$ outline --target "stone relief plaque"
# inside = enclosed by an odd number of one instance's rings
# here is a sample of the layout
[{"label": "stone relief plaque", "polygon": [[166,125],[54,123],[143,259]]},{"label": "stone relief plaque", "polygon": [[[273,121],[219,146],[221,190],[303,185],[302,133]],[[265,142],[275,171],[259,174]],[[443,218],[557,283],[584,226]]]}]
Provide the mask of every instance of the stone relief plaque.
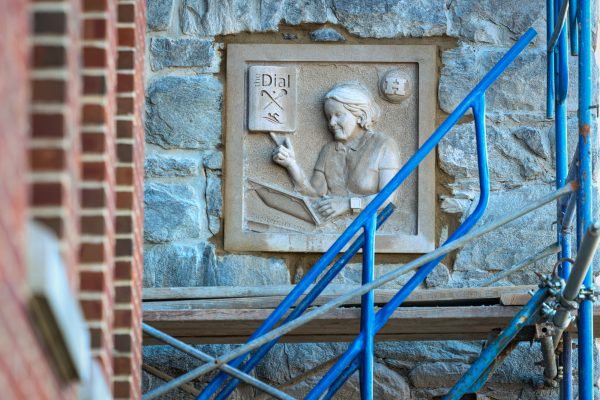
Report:
[{"label": "stone relief plaque", "polygon": [[[226,101],[225,168],[225,249],[234,251],[324,252],[353,219],[378,193],[433,131],[435,116],[436,51],[434,46],[330,45],[243,45],[228,45]],[[376,248],[378,252],[401,253],[420,253],[432,250],[434,245],[435,197],[434,157],[432,153],[388,200],[396,204],[397,210],[377,233]]]}]

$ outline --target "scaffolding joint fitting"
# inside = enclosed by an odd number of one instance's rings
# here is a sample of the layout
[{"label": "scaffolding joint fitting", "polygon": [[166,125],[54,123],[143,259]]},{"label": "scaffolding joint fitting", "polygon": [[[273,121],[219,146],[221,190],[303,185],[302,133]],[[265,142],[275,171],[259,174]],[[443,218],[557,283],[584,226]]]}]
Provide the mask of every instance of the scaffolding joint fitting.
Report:
[{"label": "scaffolding joint fitting", "polygon": [[579,292],[578,296],[577,297],[577,301],[590,300],[593,302],[597,302],[598,292],[595,288],[588,288],[582,287]]}]

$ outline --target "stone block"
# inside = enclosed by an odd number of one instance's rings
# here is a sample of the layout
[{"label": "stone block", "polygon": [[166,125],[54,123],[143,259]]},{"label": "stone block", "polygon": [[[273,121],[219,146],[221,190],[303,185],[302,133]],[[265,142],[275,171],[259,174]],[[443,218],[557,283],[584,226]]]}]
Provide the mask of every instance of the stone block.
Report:
[{"label": "stone block", "polygon": [[439,264],[428,274],[425,280],[425,286],[428,288],[445,287],[448,283],[450,279],[450,273],[447,267],[443,264]]},{"label": "stone block", "polygon": [[210,76],[190,76],[182,77],[166,76],[158,79],[150,84],[147,94],[146,103],[146,141],[160,146],[167,149],[173,148],[194,149],[209,149],[221,143],[221,129],[222,85],[217,78]]},{"label": "stone block", "polygon": [[222,198],[222,193],[221,176],[220,172],[209,170],[207,173],[206,198],[208,221],[208,225],[209,229],[212,234],[217,234],[220,229],[220,222],[222,215],[222,209],[223,205]]},{"label": "stone block", "polygon": [[210,266],[207,276],[207,286],[258,286],[290,284],[290,275],[287,267],[283,260],[272,258],[264,258],[252,256],[240,255],[226,255],[218,260],[216,265]]},{"label": "stone block", "polygon": [[167,178],[176,177],[199,176],[200,159],[185,156],[150,154],[145,159],[144,169],[146,178]]},{"label": "stone block", "polygon": [[[518,182],[536,180],[549,182],[553,180],[553,161],[551,155],[548,133],[549,123],[539,123],[523,127],[506,124],[491,124],[487,123],[487,143],[490,178],[494,183],[512,186]],[[441,169],[457,180],[478,178],[477,156],[474,124],[462,124],[454,127],[438,145],[438,157]]]},{"label": "stone block", "polygon": [[333,0],[332,6],[333,12],[339,23],[351,33],[361,37],[385,38],[400,37],[419,37],[440,36],[446,34],[447,28],[447,21],[444,1],[416,0],[411,1],[405,0],[401,1],[393,0],[374,1],[352,0]]},{"label": "stone block", "polygon": [[534,2],[523,2],[519,0],[491,0],[477,1],[472,0],[468,1],[456,1],[448,2],[448,10],[449,20],[448,35],[466,40],[496,44],[507,44],[522,34],[539,20],[545,20],[545,9]]},{"label": "stone block", "polygon": [[377,358],[383,359],[385,363],[396,369],[408,371],[423,363],[438,361],[446,363],[463,363],[467,364],[473,361],[481,351],[481,344],[477,342],[449,341],[414,342],[400,341],[396,342],[390,341],[385,342],[378,342],[375,346],[375,354]]},{"label": "stone block", "polygon": [[469,366],[468,364],[459,363],[437,362],[433,362],[431,363],[423,363],[418,365],[410,371],[409,376],[410,382],[414,387],[421,388],[434,388],[451,387],[453,382],[455,382],[468,370]]},{"label": "stone block", "polygon": [[344,36],[335,30],[331,28],[322,28],[311,32],[310,35],[311,40],[318,42],[342,42],[346,40]]},{"label": "stone block", "polygon": [[219,56],[212,41],[189,38],[180,38],[156,37],[151,39],[149,48],[150,54],[150,66],[153,71],[157,71],[164,68],[171,67],[198,67],[194,69],[206,72],[218,72]]},{"label": "stone block", "polygon": [[188,244],[176,243],[169,244],[146,245],[144,251],[144,287],[186,287],[201,286],[205,285],[207,270],[216,263],[214,245],[207,243]]},{"label": "stone block", "polygon": [[[332,284],[351,285],[356,285],[360,286],[362,281],[362,263],[353,263],[351,264],[347,264],[331,282]],[[399,289],[403,287],[413,275],[412,273],[408,273],[397,278],[396,279],[381,286],[382,289]],[[402,266],[401,264],[377,264],[375,267],[375,279]],[[323,273],[321,277],[325,274]]]},{"label": "stone block", "polygon": [[204,167],[210,169],[214,170],[218,170],[222,169],[223,163],[223,153],[221,152],[213,152],[215,153],[211,153],[204,158]]},{"label": "stone block", "polygon": [[144,220],[144,237],[147,242],[155,243],[194,238],[200,238],[205,224],[202,218],[202,207],[197,191],[193,186],[185,184],[164,184],[147,182],[145,187],[144,198],[145,213]]},{"label": "stone block", "polygon": [[148,30],[153,31],[163,31],[167,29],[169,25],[171,19],[173,4],[173,0],[148,0],[147,5],[147,22]]},{"label": "stone block", "polygon": [[255,1],[234,0],[226,2],[215,0],[183,0],[180,14],[181,28],[186,35],[212,36],[237,33],[245,31],[260,32],[278,30],[278,26],[282,21],[292,25],[304,23],[315,23],[336,22],[325,0],[320,0],[308,2],[297,0],[284,2],[276,0],[262,1],[259,6]]},{"label": "stone block", "polygon": [[[373,398],[380,400],[387,400],[408,399],[412,398],[409,384],[406,378],[381,363],[375,362],[374,367]],[[324,371],[316,370],[313,376],[306,377],[306,379],[286,389],[286,392],[297,398],[304,398],[308,393],[312,387],[316,385],[318,381],[322,376]],[[359,376],[355,372],[340,389],[336,394],[335,399],[360,399],[360,393]]]},{"label": "stone block", "polygon": [[[538,72],[546,69],[545,49],[534,48],[524,50],[519,56],[487,91],[486,97],[488,110],[494,112],[532,112],[541,114],[545,113],[545,75]],[[463,99],[504,54],[509,49],[477,46],[462,43],[459,47],[445,51],[442,56],[443,67],[441,73],[439,88],[439,97],[440,107],[446,112],[451,113]]]}]

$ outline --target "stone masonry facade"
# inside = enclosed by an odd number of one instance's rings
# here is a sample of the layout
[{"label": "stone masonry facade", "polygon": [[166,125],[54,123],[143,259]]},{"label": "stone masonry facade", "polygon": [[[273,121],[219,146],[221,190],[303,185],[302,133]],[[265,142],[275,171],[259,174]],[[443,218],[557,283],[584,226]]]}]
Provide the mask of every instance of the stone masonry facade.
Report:
[{"label": "stone masonry facade", "polygon": [[[485,224],[554,189],[554,127],[545,115],[546,22],[544,6],[539,2],[508,0],[438,0],[397,1],[325,0],[248,1],[236,0],[149,0],[147,17],[146,114],[144,287],[209,286],[254,286],[296,283],[319,256],[307,254],[234,254],[223,251],[223,135],[226,118],[223,107],[224,94],[224,68],[228,43],[270,43],[433,44],[438,46],[438,82],[436,120],[438,125],[517,39],[532,25],[539,33],[535,40],[489,90],[487,97],[487,124],[492,190],[489,209],[478,225]],[[482,342],[381,342],[376,344],[375,395],[377,399],[426,399],[442,394],[464,372],[481,351]],[[424,283],[426,287],[468,287],[555,241],[554,206],[549,205],[461,250],[447,258]],[[467,115],[437,147],[436,176],[436,244],[442,243],[475,206],[479,192],[472,119]],[[330,364],[329,360],[344,351],[345,343],[279,344],[256,370],[257,376],[297,396],[305,395]],[[524,343],[504,362],[481,392],[484,399],[549,399],[557,393],[542,386],[541,353]],[[197,362],[159,345],[144,348],[144,362],[176,376],[196,366]],[[532,271],[550,267],[546,261],[510,277],[499,284],[533,284],[538,281]],[[405,262],[410,256],[380,256],[377,275]],[[576,102],[569,102],[569,150],[574,151],[576,139]],[[337,283],[360,283],[360,264],[351,264],[338,279]],[[339,398],[358,398],[358,381],[356,376],[338,393]],[[244,399],[260,396],[249,387],[241,386],[233,398]],[[201,346],[203,350],[216,355],[226,351],[229,346]],[[144,390],[162,382],[144,373]],[[175,391],[166,398],[181,399],[192,398],[187,393]],[[576,93],[576,74],[572,74],[570,93]]]}]

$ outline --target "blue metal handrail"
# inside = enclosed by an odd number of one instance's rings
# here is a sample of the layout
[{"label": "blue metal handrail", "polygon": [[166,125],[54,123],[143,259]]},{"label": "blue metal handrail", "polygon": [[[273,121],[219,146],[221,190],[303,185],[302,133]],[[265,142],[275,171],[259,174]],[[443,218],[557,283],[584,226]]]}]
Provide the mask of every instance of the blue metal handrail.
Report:
[{"label": "blue metal handrail", "polygon": [[[373,264],[374,220],[377,211],[417,167],[467,111],[472,110],[475,120],[480,186],[481,193],[476,209],[450,237],[447,243],[457,239],[470,230],[483,214],[489,200],[489,176],[487,166],[487,153],[485,141],[485,91],[536,36],[535,30],[529,29],[502,58],[467,96],[381,191],[357,217],[309,271],[306,275],[249,339],[251,341],[261,336],[273,328],[283,317],[309,286],[326,268],[357,233],[360,229],[364,229],[364,260],[363,283],[372,279]],[[309,394],[307,398],[315,398],[334,382],[339,375],[350,376],[346,368],[359,365],[353,361],[362,352],[361,392],[365,397],[372,393],[372,343],[374,335],[387,321],[393,312],[439,262],[440,258],[423,266],[377,315],[373,317],[372,292],[363,297],[363,313],[361,319],[361,333],[350,347],[318,385]],[[227,378],[227,374],[220,372],[197,398],[207,400],[215,393]],[[239,370],[246,372],[253,368],[266,352],[259,350]],[[229,383],[214,399],[222,399],[228,396],[239,382],[233,378]],[[304,299],[307,307],[321,292],[312,290]],[[244,356],[231,361],[229,365],[237,368],[244,361]],[[293,312],[299,315],[304,311],[297,307]],[[343,263],[337,267],[341,270],[349,258]],[[272,346],[273,341],[265,346]]]}]

